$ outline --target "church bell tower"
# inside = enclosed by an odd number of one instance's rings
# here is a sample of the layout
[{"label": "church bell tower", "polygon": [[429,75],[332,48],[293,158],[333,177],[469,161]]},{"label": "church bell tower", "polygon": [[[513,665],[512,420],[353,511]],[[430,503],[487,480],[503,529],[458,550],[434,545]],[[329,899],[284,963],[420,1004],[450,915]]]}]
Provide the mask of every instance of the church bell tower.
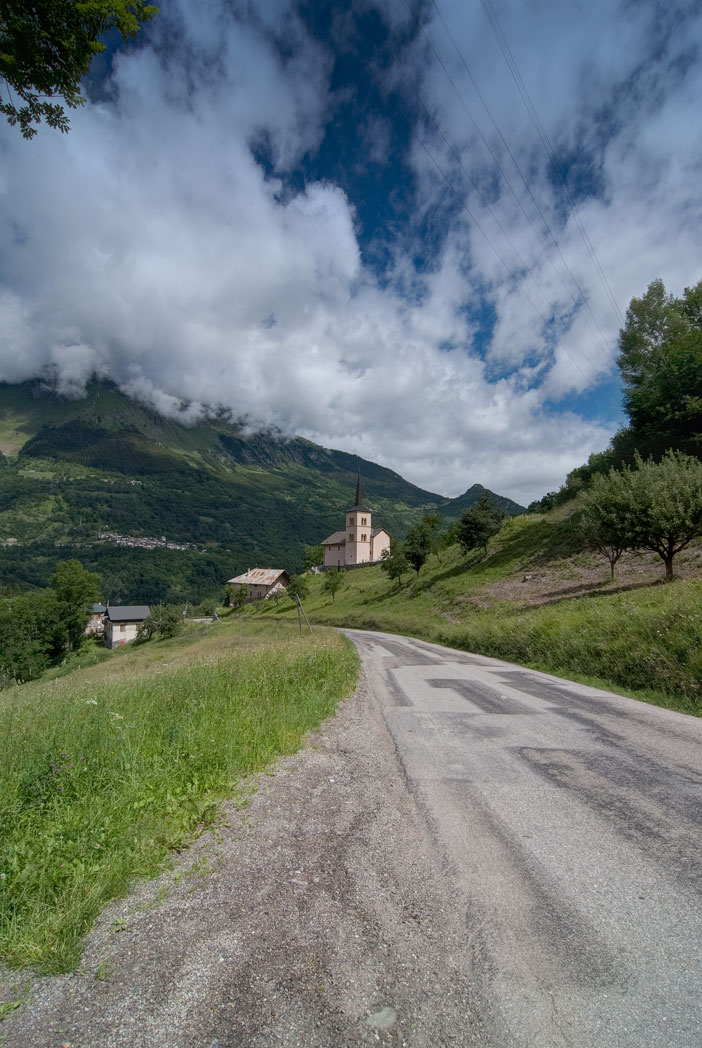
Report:
[{"label": "church bell tower", "polygon": [[346,513],[346,534],[345,561],[347,566],[370,562],[371,558],[371,511],[363,503],[361,480],[359,471],[357,481],[355,503]]}]

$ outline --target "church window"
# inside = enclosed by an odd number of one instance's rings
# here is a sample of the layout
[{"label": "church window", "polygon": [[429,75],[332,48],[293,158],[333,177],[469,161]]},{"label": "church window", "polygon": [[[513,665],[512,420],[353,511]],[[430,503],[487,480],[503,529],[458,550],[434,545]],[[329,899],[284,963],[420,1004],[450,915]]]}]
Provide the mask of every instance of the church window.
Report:
[{"label": "church window", "polygon": [[354,535],[352,532],[349,536],[349,541],[352,542],[354,541]]},{"label": "church window", "polygon": [[361,533],[361,541],[363,541],[363,542],[367,541],[367,534],[363,533],[362,535]]},{"label": "church window", "polygon": [[366,524],[367,526],[367,519],[366,517],[362,517],[361,520],[361,524],[365,526]]}]

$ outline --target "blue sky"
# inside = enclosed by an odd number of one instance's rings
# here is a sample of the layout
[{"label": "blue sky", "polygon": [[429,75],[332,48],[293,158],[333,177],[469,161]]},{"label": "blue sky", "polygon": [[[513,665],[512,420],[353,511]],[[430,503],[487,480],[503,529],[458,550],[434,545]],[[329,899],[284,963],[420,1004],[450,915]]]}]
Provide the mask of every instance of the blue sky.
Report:
[{"label": "blue sky", "polygon": [[658,276],[676,294],[702,278],[702,122],[702,17],[697,3],[595,0],[383,0],[225,2],[172,0],[131,46],[112,46],[86,82],[87,105],[72,114],[70,135],[44,129],[28,144],[11,127],[0,127],[0,380],[15,381],[50,372],[61,388],[78,396],[91,373],[103,374],[164,412],[194,417],[207,405],[222,404],[253,427],[273,426],[381,462],[428,489],[454,496],[476,481],[525,503],[562,483],[568,471],[602,448],[623,421],[616,365],[617,337],[629,301]]}]

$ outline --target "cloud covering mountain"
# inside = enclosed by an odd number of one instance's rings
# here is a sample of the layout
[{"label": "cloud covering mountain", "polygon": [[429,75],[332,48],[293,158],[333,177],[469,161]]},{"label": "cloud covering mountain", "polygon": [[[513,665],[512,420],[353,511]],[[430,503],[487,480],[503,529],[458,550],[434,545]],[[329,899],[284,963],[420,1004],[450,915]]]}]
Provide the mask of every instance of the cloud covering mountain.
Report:
[{"label": "cloud covering mountain", "polygon": [[506,1],[500,4],[347,2],[340,5],[173,0],[132,46],[111,49],[90,75],[86,107],[73,113],[68,136],[44,129],[28,144],[10,127],[1,127],[0,380],[18,382],[49,369],[62,389],[79,393],[93,372],[166,411],[197,413],[200,404],[223,404],[240,416],[380,461],[423,487],[453,496],[476,481],[525,503],[560,483],[568,470],[602,447],[621,421],[614,363],[618,329],[628,302],[659,275],[675,294],[701,278],[702,195],[699,176],[702,19],[697,4]]}]

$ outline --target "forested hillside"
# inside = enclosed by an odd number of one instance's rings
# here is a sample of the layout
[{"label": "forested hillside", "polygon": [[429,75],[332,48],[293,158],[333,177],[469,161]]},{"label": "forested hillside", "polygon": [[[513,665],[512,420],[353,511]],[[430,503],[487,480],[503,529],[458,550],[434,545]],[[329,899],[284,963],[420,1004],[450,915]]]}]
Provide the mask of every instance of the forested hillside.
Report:
[{"label": "forested hillside", "polygon": [[[305,545],[314,545],[341,526],[360,468],[365,496],[375,513],[374,519],[399,537],[428,511],[450,522],[485,491],[478,485],[452,501],[412,485],[391,470],[346,453],[323,448],[301,438],[287,439],[276,433],[252,434],[220,412],[188,427],[124,396],[113,384],[94,381],[83,399],[62,398],[37,382],[0,386],[0,566],[3,588],[44,587],[58,560],[73,556],[103,577],[105,596],[116,602],[198,601],[221,592],[223,581],[255,564],[282,566],[294,573],[302,568]],[[189,549],[121,547],[112,539],[97,537],[108,532],[126,536],[163,538],[170,544],[193,544]],[[492,495],[495,504],[508,515],[523,509],[507,499]]]}]

